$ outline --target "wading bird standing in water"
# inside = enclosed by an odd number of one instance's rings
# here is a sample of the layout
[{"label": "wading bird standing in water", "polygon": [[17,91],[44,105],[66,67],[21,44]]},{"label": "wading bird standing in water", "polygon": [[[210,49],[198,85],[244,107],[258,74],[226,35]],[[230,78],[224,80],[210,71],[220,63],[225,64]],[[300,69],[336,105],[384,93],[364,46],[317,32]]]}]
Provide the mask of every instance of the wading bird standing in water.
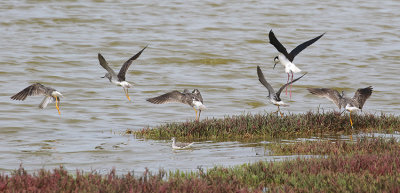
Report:
[{"label": "wading bird standing in water", "polygon": [[13,96],[12,95],[11,99],[16,100],[20,100],[24,101],[27,97],[28,96],[32,96],[43,95],[45,96],[39,106],[39,108],[44,109],[50,103],[55,102],[59,115],[60,113],[59,107],[60,105],[60,97],[64,97],[61,93],[54,89],[49,87],[47,87],[39,83],[34,83]]},{"label": "wading bird standing in water", "polygon": [[310,93],[315,95],[319,97],[324,97],[328,99],[338,106],[338,107],[340,111],[343,106],[349,113],[351,126],[353,129],[353,123],[351,117],[352,110],[353,111],[358,110],[362,110],[363,106],[366,101],[371,95],[373,90],[372,91],[372,86],[371,86],[364,88],[360,88],[357,90],[352,98],[344,96],[344,92],[342,90],[342,94],[341,94],[336,90],[328,88],[309,88],[307,89]]},{"label": "wading bird standing in water", "polygon": [[176,140],[174,136],[171,140],[172,140],[172,148],[175,149],[186,149],[191,147],[194,143],[195,142],[189,143],[176,142]]},{"label": "wading bird standing in water", "polygon": [[103,68],[107,70],[107,72],[103,78],[107,77],[111,83],[115,84],[115,85],[123,87],[124,92],[128,100],[131,101],[131,100],[128,93],[128,88],[130,88],[134,86],[125,80],[127,79],[125,77],[128,69],[134,60],[136,60],[147,47],[146,45],[140,52],[139,52],[124,63],[121,68],[118,74],[118,76],[114,71],[114,70],[110,68],[107,62],[104,58],[100,53],[98,53],[98,57],[100,64]]},{"label": "wading bird standing in water", "polygon": [[[269,35],[269,40],[272,45],[278,50],[279,54],[279,55],[274,58],[275,63],[273,68],[275,68],[276,64],[278,63],[282,64],[285,68],[285,72],[288,74],[288,78],[287,82],[289,82],[290,72],[291,74],[291,81],[293,81],[293,73],[297,73],[301,71],[293,62],[294,58],[298,54],[303,50],[321,38],[325,33],[317,37],[307,41],[299,45],[289,53],[288,53],[286,49],[278,40],[272,30],[270,30]],[[290,99],[291,97],[291,88],[290,90]],[[287,94],[287,87],[286,89],[286,96]]]},{"label": "wading bird standing in water", "polygon": [[[202,110],[206,109],[205,105],[203,103],[203,99],[198,89],[194,89],[192,92],[188,92],[190,91],[186,89],[185,88],[183,92],[176,91],[172,91],[154,98],[148,98],[147,101],[153,103],[153,104],[157,104],[174,103],[174,102],[186,104],[190,105],[195,111],[196,113],[196,119],[198,122]],[[199,111],[199,115],[197,117],[197,111]]]},{"label": "wading bird standing in water", "polygon": [[267,97],[269,98],[270,102],[278,107],[277,114],[278,112],[282,115],[280,116],[283,117],[283,115],[280,111],[280,106],[289,106],[281,100],[280,95],[283,89],[290,84],[291,84],[294,82],[295,82],[307,74],[304,74],[298,78],[295,79],[290,82],[285,84],[276,92],[275,91],[272,87],[266,80],[264,76],[262,71],[258,65],[257,67],[257,72],[259,80],[268,90],[268,94],[269,93]]}]

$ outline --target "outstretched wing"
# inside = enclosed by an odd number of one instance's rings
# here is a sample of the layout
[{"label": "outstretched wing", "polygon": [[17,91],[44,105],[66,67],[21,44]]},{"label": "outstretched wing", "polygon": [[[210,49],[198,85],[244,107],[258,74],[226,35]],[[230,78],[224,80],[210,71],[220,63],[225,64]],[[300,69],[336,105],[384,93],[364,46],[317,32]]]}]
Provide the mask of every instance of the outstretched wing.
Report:
[{"label": "outstretched wing", "polygon": [[269,38],[270,42],[279,52],[283,54],[284,54],[288,59],[289,55],[286,49],[278,40],[271,29],[269,33]]},{"label": "outstretched wing", "polygon": [[257,67],[257,72],[259,80],[264,86],[268,89],[269,95],[275,95],[275,92],[271,85],[267,82],[260,67],[258,65]]},{"label": "outstretched wing", "polygon": [[323,34],[317,37],[307,41],[299,45],[289,53],[289,57],[286,57],[292,62],[296,55],[300,53],[303,50],[321,38],[325,33],[323,33]]},{"label": "outstretched wing", "polygon": [[295,82],[300,79],[308,73],[306,73],[301,76],[295,79],[290,82],[285,84],[282,86],[281,87],[276,94],[278,97],[279,97],[284,88],[289,85]]},{"label": "outstretched wing", "polygon": [[117,76],[118,76],[118,80],[121,81],[125,81],[125,76],[128,69],[134,60],[136,60],[147,47],[146,45],[143,49],[126,61],[122,66]]},{"label": "outstretched wing", "polygon": [[180,92],[175,90],[175,91],[170,92],[159,96],[158,97],[150,98],[146,99],[147,101],[155,104],[159,104],[172,103],[176,102],[180,103],[184,103],[184,99],[183,99],[185,95]]},{"label": "outstretched wing", "polygon": [[358,105],[358,108],[361,109],[362,109],[363,106],[365,102],[371,95],[373,90],[372,91],[372,86],[368,86],[370,87],[362,88],[358,89],[355,93],[353,97],[353,100],[357,101]]},{"label": "outstretched wing", "polygon": [[29,96],[46,95],[46,90],[47,88],[43,85],[39,83],[34,83],[13,96],[12,95],[11,99],[16,100],[24,100]]},{"label": "outstretched wing", "polygon": [[105,69],[109,72],[108,73],[112,75],[112,77],[116,77],[116,74],[113,69],[110,68],[107,61],[105,59],[100,53],[98,53],[98,57],[100,65]]},{"label": "outstretched wing", "polygon": [[341,106],[340,102],[341,98],[342,98],[337,90],[335,90],[328,88],[308,88],[307,90],[312,94],[313,94],[319,97],[324,97],[331,101],[340,108],[341,108]]}]

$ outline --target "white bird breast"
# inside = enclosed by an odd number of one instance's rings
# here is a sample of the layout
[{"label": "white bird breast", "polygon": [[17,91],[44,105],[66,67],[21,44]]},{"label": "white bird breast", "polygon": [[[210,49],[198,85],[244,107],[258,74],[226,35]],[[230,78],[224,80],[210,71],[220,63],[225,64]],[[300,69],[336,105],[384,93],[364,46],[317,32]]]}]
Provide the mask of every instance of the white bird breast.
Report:
[{"label": "white bird breast", "polygon": [[201,110],[206,109],[206,108],[205,104],[204,106],[202,102],[198,101],[193,101],[194,106],[196,109],[200,109]]},{"label": "white bird breast", "polygon": [[290,62],[283,54],[279,54],[278,57],[279,60],[281,64],[285,67],[285,71],[286,73],[290,73],[292,71],[293,73],[297,73],[302,71],[297,67],[296,67],[294,63]]},{"label": "white bird breast", "polygon": [[352,106],[351,107],[348,103],[345,108],[346,110],[351,112],[355,110],[361,110],[359,108]]},{"label": "white bird breast", "polygon": [[121,81],[123,82],[116,82],[113,84],[117,84],[117,85],[122,87],[125,88],[130,88],[133,86],[131,84],[125,81]]},{"label": "white bird breast", "polygon": [[63,97],[63,96],[60,92],[56,91],[53,91],[52,94],[52,96]]}]

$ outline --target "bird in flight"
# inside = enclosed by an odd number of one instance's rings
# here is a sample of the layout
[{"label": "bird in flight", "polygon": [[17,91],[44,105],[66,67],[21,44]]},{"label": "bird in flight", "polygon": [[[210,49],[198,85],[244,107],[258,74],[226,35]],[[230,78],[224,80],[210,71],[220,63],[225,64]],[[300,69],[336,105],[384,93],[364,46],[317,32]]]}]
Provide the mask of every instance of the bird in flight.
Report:
[{"label": "bird in flight", "polygon": [[371,96],[372,92],[373,91],[372,86],[371,86],[364,88],[360,88],[357,90],[352,98],[344,96],[344,92],[343,90],[341,95],[337,90],[336,90],[328,88],[309,88],[307,89],[310,93],[319,97],[323,97],[326,98],[331,101],[341,110],[342,107],[349,112],[351,126],[353,129],[353,122],[351,118],[351,112],[358,110],[362,110],[363,107],[367,99]]},{"label": "bird in flight", "polygon": [[[285,72],[288,74],[288,78],[287,82],[289,82],[290,75],[291,73],[291,79],[293,82],[293,73],[297,73],[301,71],[293,62],[294,59],[296,55],[297,55],[303,50],[321,38],[325,33],[319,36],[305,42],[299,45],[289,53],[288,52],[284,46],[279,42],[271,28],[269,35],[269,40],[272,45],[276,48],[279,53],[274,59],[275,64],[274,65],[274,69],[277,63],[278,63],[282,64],[285,68]],[[290,90],[290,99],[291,97],[291,88]],[[287,87],[286,89],[286,96],[287,94]]]},{"label": "bird in flight", "polygon": [[128,100],[131,101],[128,91],[129,87],[130,88],[134,86],[128,82],[127,82],[125,77],[128,69],[134,60],[136,60],[142,53],[147,47],[147,46],[140,51],[135,55],[128,59],[122,66],[118,74],[116,74],[112,68],[111,69],[108,63],[103,56],[99,53],[98,52],[98,57],[100,64],[103,68],[107,70],[107,72],[103,78],[107,77],[111,83],[112,83],[123,88],[125,94]]},{"label": "bird in flight", "polygon": [[60,113],[59,107],[60,105],[60,97],[64,96],[58,91],[52,88],[48,87],[45,86],[39,83],[35,83],[27,87],[18,93],[11,97],[11,99],[16,100],[20,100],[24,101],[27,97],[28,96],[36,96],[41,95],[45,96],[39,106],[39,108],[43,109],[46,108],[49,103],[55,102],[59,115]]},{"label": "bird in flight", "polygon": [[280,88],[276,93],[275,91],[269,83],[267,82],[261,69],[258,65],[257,67],[257,72],[259,80],[267,89],[268,91],[268,96],[267,96],[272,104],[276,105],[278,107],[277,114],[278,112],[282,115],[280,116],[283,117],[283,115],[280,111],[280,106],[289,106],[281,100],[280,95],[284,88],[300,79],[301,78],[307,74],[304,74],[298,78],[295,79],[288,83],[287,83],[280,87]]},{"label": "bird in flight", "polygon": [[[196,119],[198,122],[202,110],[206,109],[205,105],[203,103],[203,99],[199,90],[195,88],[191,93],[188,89],[184,89],[183,93],[178,91],[177,90],[169,92],[165,94],[152,98],[148,98],[147,101],[156,104],[177,103],[181,103],[190,105],[195,111],[196,115]],[[197,117],[197,115],[198,110],[199,111],[199,115]]]}]

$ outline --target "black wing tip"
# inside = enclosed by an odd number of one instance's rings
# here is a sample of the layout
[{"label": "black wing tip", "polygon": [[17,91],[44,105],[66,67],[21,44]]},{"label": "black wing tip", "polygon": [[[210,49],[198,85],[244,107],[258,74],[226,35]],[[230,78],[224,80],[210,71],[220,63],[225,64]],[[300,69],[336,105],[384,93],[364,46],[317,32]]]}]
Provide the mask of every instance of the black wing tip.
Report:
[{"label": "black wing tip", "polygon": [[98,54],[98,59],[101,60],[101,59],[104,60],[106,59],[101,55],[103,54],[99,53]]},{"label": "black wing tip", "polygon": [[273,35],[273,31],[272,28],[269,32],[270,35],[272,33]]},{"label": "black wing tip", "polygon": [[161,104],[164,102],[161,100],[157,98],[159,97],[156,97],[152,98],[147,98],[146,101],[147,101],[154,104]]},{"label": "black wing tip", "polygon": [[369,86],[365,88],[361,88],[357,90],[360,92],[362,92],[362,94],[371,94],[373,91],[373,87],[371,86]]},{"label": "black wing tip", "polygon": [[151,102],[149,103],[157,104],[155,98],[147,98],[146,101]]}]

